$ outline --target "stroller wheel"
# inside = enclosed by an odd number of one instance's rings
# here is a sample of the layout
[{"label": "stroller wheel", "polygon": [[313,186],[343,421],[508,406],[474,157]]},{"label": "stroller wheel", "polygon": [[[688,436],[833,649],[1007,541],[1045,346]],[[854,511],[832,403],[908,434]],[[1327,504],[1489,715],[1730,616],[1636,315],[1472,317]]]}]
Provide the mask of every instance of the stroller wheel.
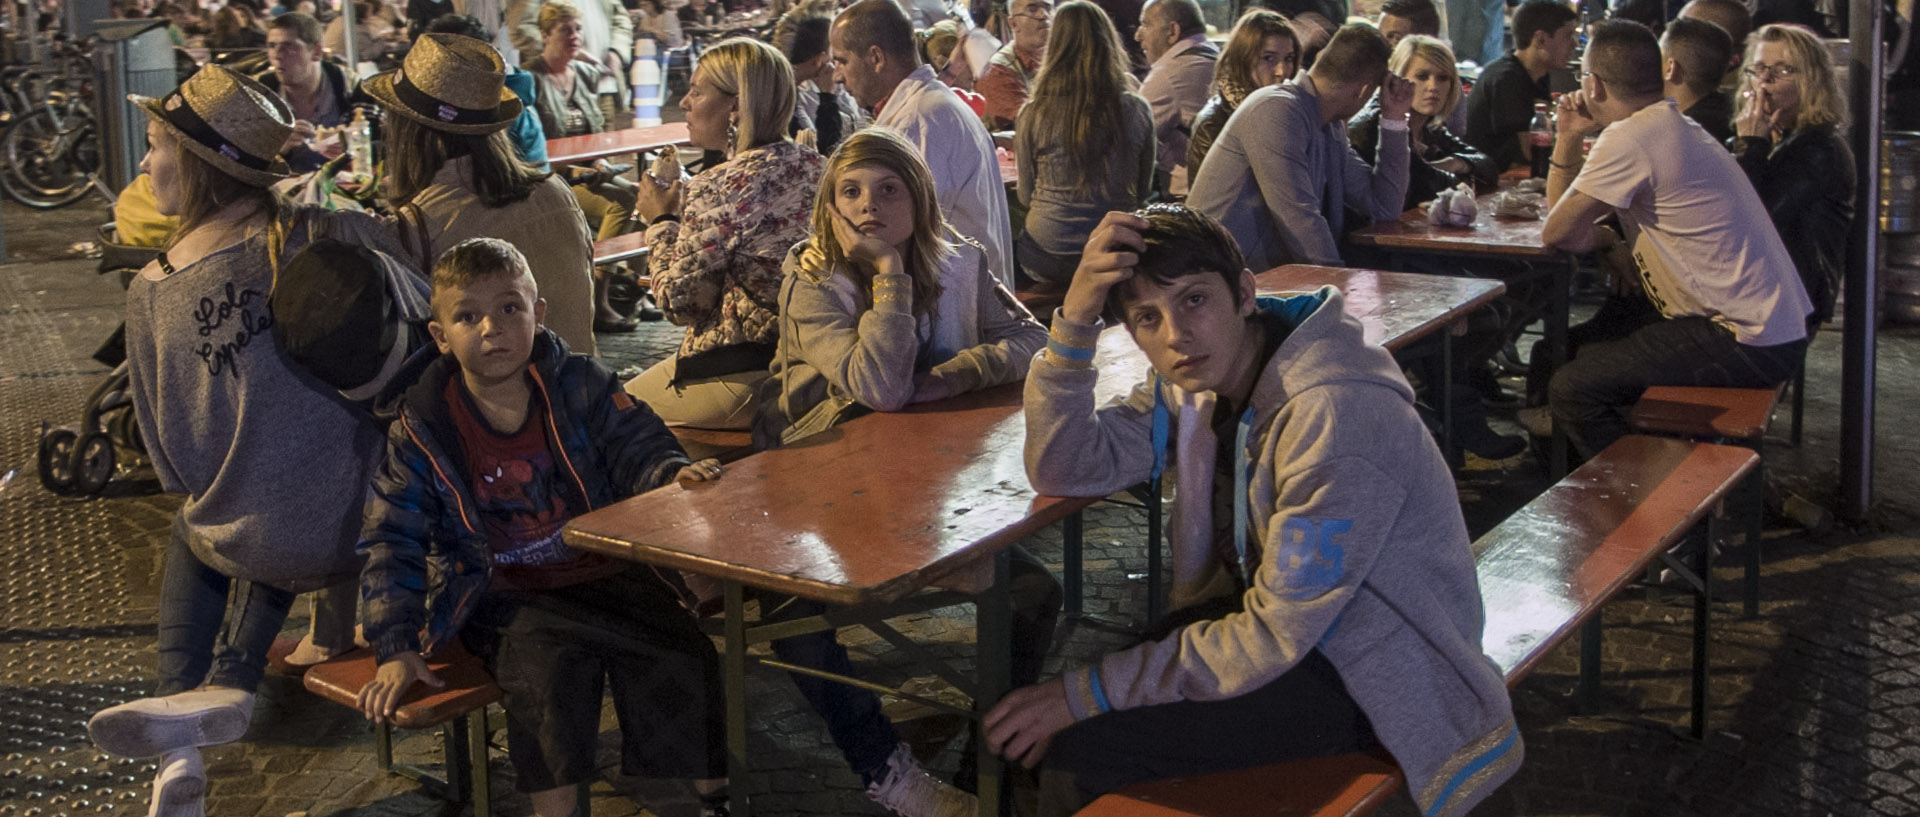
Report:
[{"label": "stroller wheel", "polygon": [[73,469],[73,455],[79,435],[72,429],[63,427],[43,431],[38,448],[37,469],[41,483],[51,492],[64,495],[72,492],[74,488]]},{"label": "stroller wheel", "polygon": [[113,476],[116,462],[116,455],[113,442],[107,433],[95,430],[79,438],[72,451],[71,473],[73,490],[81,495],[97,495],[104,489]]}]

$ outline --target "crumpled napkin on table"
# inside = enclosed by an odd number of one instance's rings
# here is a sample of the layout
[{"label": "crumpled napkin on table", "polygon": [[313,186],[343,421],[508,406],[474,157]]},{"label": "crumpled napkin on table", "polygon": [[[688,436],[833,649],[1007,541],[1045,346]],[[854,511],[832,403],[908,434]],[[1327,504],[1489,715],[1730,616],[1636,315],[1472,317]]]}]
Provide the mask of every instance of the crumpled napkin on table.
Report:
[{"label": "crumpled napkin on table", "polygon": [[1440,191],[1434,200],[1428,206],[1428,216],[1430,223],[1442,226],[1464,226],[1471,225],[1477,217],[1478,209],[1473,192],[1469,186],[1463,183],[1453,188]]}]

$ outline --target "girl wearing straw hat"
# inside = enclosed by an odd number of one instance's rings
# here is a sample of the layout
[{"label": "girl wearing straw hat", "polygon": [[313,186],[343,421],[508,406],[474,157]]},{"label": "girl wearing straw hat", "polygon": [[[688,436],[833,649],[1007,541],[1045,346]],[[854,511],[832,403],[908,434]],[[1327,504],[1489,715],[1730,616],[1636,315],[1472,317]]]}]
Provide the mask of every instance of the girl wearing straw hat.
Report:
[{"label": "girl wearing straw hat", "polygon": [[[287,260],[318,238],[332,238],[399,255],[388,230],[368,216],[294,207],[269,188],[287,173],[275,156],[294,127],[288,106],[265,87],[216,64],[202,69],[165,99],[132,98],[150,117],[143,170],[150,176],[157,209],[181,222],[163,254],[130,283],[126,324],[132,402],[158,478],[165,490],[186,495],[174,522],[160,590],[157,696],[102,710],[88,724],[100,749],[128,757],[161,757],[152,814],[200,815],[206,782],[197,747],[235,741],[246,731],[267,655],[296,595],[354,578],[361,501],[384,446],[383,433],[366,413],[293,362],[272,330],[277,320],[267,301]],[[341,633],[315,634],[325,648],[351,648],[351,623]],[[415,286],[424,300],[425,281],[404,273]]]},{"label": "girl wearing straw hat", "polygon": [[424,268],[445,249],[474,237],[496,237],[512,244],[530,260],[540,293],[547,300],[546,322],[575,353],[595,355],[591,236],[586,219],[565,183],[518,158],[506,130],[522,112],[522,102],[505,85],[504,63],[495,50],[483,41],[452,34],[425,34],[415,44],[400,69],[370,78],[362,87],[386,109],[383,125],[387,154],[383,192],[396,210],[402,242]]}]

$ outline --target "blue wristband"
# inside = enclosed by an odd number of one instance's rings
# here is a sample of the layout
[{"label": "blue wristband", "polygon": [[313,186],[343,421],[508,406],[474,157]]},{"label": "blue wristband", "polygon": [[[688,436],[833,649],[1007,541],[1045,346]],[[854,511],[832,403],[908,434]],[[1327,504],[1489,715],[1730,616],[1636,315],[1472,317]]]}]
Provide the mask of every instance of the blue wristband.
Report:
[{"label": "blue wristband", "polygon": [[1063,359],[1082,362],[1087,362],[1093,360],[1095,353],[1095,349],[1071,346],[1060,341],[1050,338],[1047,347],[1049,352]]},{"label": "blue wristband", "polygon": [[1100,713],[1107,713],[1112,711],[1112,707],[1105,693],[1098,665],[1089,668],[1089,682],[1095,703]]}]

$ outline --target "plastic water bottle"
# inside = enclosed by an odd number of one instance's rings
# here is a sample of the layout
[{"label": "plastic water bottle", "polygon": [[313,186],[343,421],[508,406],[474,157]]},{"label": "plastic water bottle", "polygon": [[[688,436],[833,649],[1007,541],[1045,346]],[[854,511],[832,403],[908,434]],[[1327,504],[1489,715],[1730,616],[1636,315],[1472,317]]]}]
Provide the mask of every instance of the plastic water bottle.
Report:
[{"label": "plastic water bottle", "polygon": [[356,109],[354,117],[347,129],[346,133],[353,171],[355,175],[371,179],[374,173],[374,164],[370,124],[365,115],[364,109]]},{"label": "plastic water bottle", "polygon": [[1535,178],[1545,178],[1549,171],[1554,138],[1553,126],[1548,115],[1548,104],[1538,102],[1534,107],[1534,115],[1529,131],[1529,143],[1531,154],[1531,175]]}]

